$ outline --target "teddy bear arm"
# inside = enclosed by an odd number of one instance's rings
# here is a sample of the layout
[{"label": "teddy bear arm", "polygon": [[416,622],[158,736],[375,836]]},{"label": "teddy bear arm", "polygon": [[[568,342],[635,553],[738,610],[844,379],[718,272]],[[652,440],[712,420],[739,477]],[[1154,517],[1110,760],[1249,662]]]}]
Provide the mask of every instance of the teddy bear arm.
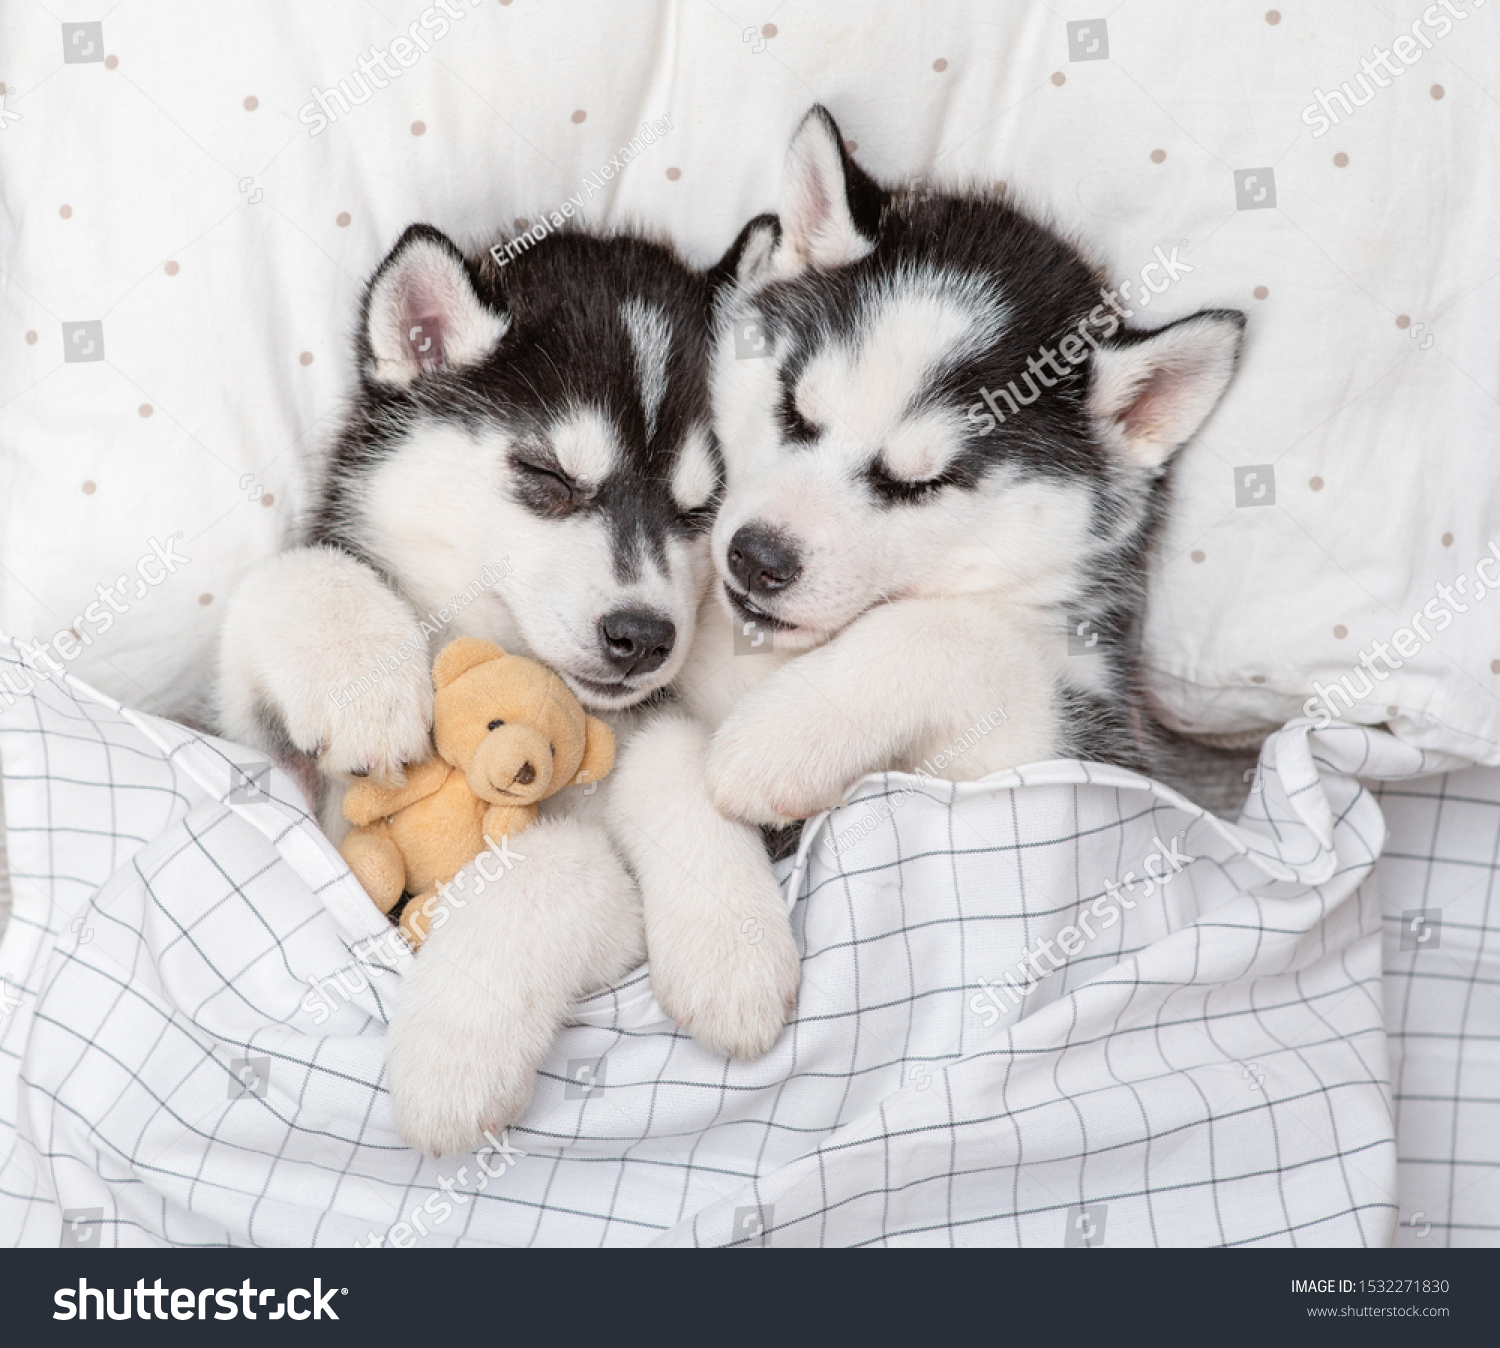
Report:
[{"label": "teddy bear arm", "polygon": [[493,805],[485,812],[483,823],[484,833],[493,838],[517,834],[535,822],[538,813],[535,805],[517,806]]},{"label": "teddy bear arm", "polygon": [[441,759],[434,758],[408,768],[406,783],[400,787],[383,787],[367,781],[357,783],[346,793],[342,807],[346,819],[357,825],[368,825],[433,795],[443,786],[453,769]]}]

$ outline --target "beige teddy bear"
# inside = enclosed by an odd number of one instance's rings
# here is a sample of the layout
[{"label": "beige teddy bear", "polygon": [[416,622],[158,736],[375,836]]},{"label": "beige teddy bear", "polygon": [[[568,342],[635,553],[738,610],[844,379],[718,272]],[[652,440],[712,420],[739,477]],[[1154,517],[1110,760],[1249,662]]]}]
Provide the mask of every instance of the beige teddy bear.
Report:
[{"label": "beige teddy bear", "polygon": [[434,739],[438,756],[408,769],[405,786],[392,788],[362,782],[349,789],[342,806],[346,818],[355,826],[339,850],[380,911],[390,913],[404,893],[412,896],[402,914],[400,927],[415,948],[428,936],[436,889],[487,848],[486,840],[515,835],[537,819],[536,803],[570,784],[597,782],[612,768],[614,752],[613,734],[601,720],[587,714],[559,676],[533,660],[510,654],[491,642],[465,637],[447,645],[434,661]]}]

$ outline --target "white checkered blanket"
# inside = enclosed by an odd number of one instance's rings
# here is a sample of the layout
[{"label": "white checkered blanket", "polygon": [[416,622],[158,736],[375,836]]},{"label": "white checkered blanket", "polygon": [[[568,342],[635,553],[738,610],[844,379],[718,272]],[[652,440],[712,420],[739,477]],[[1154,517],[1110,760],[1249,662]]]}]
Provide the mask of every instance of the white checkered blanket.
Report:
[{"label": "white checkered blanket", "polygon": [[747,1066],[708,1054],[659,1015],[644,969],[587,1002],[556,1045],[523,1123],[476,1155],[423,1159],[397,1138],[383,1081],[382,1038],[392,991],[410,960],[282,777],[244,778],[252,753],[136,712],[65,678],[29,677],[9,644],[0,645],[0,679],[33,692],[0,696],[0,738],[15,906],[0,958],[0,1243],[53,1245],[643,1244],[1360,1245],[1496,1242],[1500,1029],[1494,943],[1500,775],[1422,753],[1369,728],[1288,726],[1268,741],[1242,821],[1227,824],[1159,785],[1115,768],[1057,761],[961,786],[895,775],[866,780],[849,805],[810,826],[786,881],[804,970],[798,1017],[769,1055]]}]

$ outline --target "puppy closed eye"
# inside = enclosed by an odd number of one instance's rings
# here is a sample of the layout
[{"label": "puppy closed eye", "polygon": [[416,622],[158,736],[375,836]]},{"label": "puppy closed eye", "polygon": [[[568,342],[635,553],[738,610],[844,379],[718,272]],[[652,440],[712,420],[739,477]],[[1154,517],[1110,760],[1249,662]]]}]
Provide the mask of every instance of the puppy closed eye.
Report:
[{"label": "puppy closed eye", "polygon": [[784,387],[778,413],[782,436],[791,443],[809,444],[817,440],[822,433],[821,429],[807,418],[798,407],[794,389],[788,384]]},{"label": "puppy closed eye", "polygon": [[952,485],[960,480],[960,475],[952,465],[934,476],[914,479],[899,477],[891,473],[883,461],[877,458],[866,470],[865,478],[879,500],[888,504],[908,504],[920,502],[945,486]]},{"label": "puppy closed eye", "polygon": [[489,731],[493,731],[498,728],[503,726],[506,723],[501,719],[497,718],[488,722],[486,729]]},{"label": "puppy closed eye", "polygon": [[580,487],[555,465],[539,458],[517,456],[512,457],[511,463],[515,470],[518,492],[524,502],[539,513],[551,516],[567,514],[584,503],[584,494]]},{"label": "puppy closed eye", "polygon": [[679,509],[678,520],[689,533],[706,533],[713,527],[719,503],[719,496],[716,492],[714,497],[701,506]]}]

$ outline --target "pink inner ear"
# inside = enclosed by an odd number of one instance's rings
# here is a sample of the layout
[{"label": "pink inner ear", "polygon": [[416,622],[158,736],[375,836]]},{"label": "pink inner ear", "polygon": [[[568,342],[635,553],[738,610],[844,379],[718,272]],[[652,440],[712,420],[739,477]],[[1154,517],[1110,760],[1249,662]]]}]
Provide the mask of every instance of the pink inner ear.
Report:
[{"label": "pink inner ear", "polygon": [[1172,400],[1180,383],[1178,371],[1168,368],[1162,368],[1155,371],[1138,386],[1132,399],[1120,419],[1121,428],[1132,438],[1156,431],[1170,419],[1172,412]]},{"label": "pink inner ear", "polygon": [[443,362],[443,318],[439,312],[408,314],[406,339],[414,359],[425,369],[437,368]]}]

